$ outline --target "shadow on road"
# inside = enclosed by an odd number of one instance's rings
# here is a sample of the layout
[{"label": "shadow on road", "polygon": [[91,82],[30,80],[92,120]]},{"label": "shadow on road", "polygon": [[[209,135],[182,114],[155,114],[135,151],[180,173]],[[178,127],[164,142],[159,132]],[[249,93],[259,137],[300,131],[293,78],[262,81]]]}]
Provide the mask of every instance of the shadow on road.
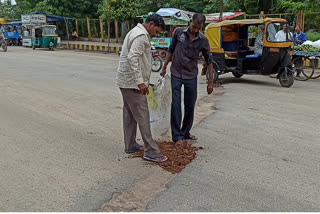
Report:
[{"label": "shadow on road", "polygon": [[277,79],[273,78],[272,79],[275,82],[270,82],[269,83],[268,78],[271,79],[271,78],[267,76],[265,77],[266,81],[255,80],[251,79],[240,78],[228,77],[220,79],[222,85],[226,84],[241,83],[245,84],[258,85],[273,86],[280,87],[279,81]]}]

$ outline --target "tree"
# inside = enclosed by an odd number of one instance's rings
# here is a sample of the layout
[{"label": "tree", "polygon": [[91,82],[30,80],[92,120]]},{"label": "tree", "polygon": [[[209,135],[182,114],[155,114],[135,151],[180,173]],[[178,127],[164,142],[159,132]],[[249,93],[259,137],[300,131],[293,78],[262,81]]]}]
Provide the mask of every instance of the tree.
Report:
[{"label": "tree", "polygon": [[271,8],[273,7],[273,2],[274,4],[273,0],[259,0],[258,2],[260,11],[265,11],[263,12],[267,13],[271,12]]},{"label": "tree", "polygon": [[137,16],[137,5],[138,0],[103,0],[102,4],[99,6],[98,10],[98,14],[100,14],[100,18],[105,19],[107,19],[108,29],[108,46],[109,48],[110,38],[110,22],[113,21],[118,21],[122,22],[127,21]]},{"label": "tree", "polygon": [[101,4],[102,0],[16,0],[17,6],[22,13],[28,13],[34,11],[39,11],[52,14],[61,16],[65,16],[77,18],[93,17],[97,17],[98,4]]},{"label": "tree", "polygon": [[38,3],[43,2],[43,0],[16,0],[16,6],[21,13],[28,13],[34,11],[34,9]]},{"label": "tree", "polygon": [[244,3],[244,4],[246,11],[244,11],[248,14],[257,14],[261,11],[259,11],[259,7],[256,6],[258,6],[257,4],[257,0],[245,0]]},{"label": "tree", "polygon": [[6,0],[2,2],[0,0],[0,17],[5,19],[6,20],[12,20],[17,18],[14,10],[14,4],[13,6],[10,0]]},{"label": "tree", "polygon": [[225,7],[225,11],[240,12],[246,12],[246,8],[244,4],[244,1],[242,0],[228,0],[227,2],[226,0]]},{"label": "tree", "polygon": [[[272,9],[273,12],[280,13],[296,13],[300,10],[298,9],[306,9],[305,4],[304,5],[305,0],[276,0],[275,3],[274,7]],[[310,6],[312,7],[311,4]]]}]

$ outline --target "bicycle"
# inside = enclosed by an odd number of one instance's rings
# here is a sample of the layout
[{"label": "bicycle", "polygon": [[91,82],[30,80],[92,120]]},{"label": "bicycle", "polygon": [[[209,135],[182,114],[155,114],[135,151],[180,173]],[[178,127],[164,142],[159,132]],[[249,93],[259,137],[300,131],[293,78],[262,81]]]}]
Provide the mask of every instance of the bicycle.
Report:
[{"label": "bicycle", "polygon": [[3,52],[7,52],[7,43],[5,39],[1,36],[0,37],[0,47],[2,48]]}]

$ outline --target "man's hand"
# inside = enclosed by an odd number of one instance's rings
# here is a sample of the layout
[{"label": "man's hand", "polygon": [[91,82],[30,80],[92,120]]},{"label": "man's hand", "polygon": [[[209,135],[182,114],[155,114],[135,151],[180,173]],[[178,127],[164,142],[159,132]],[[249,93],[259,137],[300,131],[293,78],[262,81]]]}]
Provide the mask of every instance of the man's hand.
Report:
[{"label": "man's hand", "polygon": [[207,71],[209,74],[208,82],[207,87],[207,93],[210,94],[213,92],[213,85],[214,79],[213,74],[214,76],[214,71],[213,64],[209,64],[207,70]]},{"label": "man's hand", "polygon": [[213,92],[213,82],[211,82],[209,81],[207,85],[207,93],[210,94]]},{"label": "man's hand", "polygon": [[139,84],[138,87],[140,91],[141,94],[144,95],[148,95],[149,93],[148,87],[143,83],[141,84]]},{"label": "man's hand", "polygon": [[166,74],[166,68],[168,67],[164,66],[163,66],[162,70],[160,74],[160,75],[164,77]]}]

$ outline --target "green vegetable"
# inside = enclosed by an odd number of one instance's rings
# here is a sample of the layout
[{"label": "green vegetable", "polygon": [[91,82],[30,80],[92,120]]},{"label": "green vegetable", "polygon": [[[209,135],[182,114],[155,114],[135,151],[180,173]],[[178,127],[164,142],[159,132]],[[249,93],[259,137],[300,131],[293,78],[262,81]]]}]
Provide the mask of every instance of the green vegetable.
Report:
[{"label": "green vegetable", "polygon": [[304,52],[308,53],[313,52],[320,52],[320,49],[317,48],[310,45],[296,45],[298,46],[294,46],[293,50],[296,52]]}]

